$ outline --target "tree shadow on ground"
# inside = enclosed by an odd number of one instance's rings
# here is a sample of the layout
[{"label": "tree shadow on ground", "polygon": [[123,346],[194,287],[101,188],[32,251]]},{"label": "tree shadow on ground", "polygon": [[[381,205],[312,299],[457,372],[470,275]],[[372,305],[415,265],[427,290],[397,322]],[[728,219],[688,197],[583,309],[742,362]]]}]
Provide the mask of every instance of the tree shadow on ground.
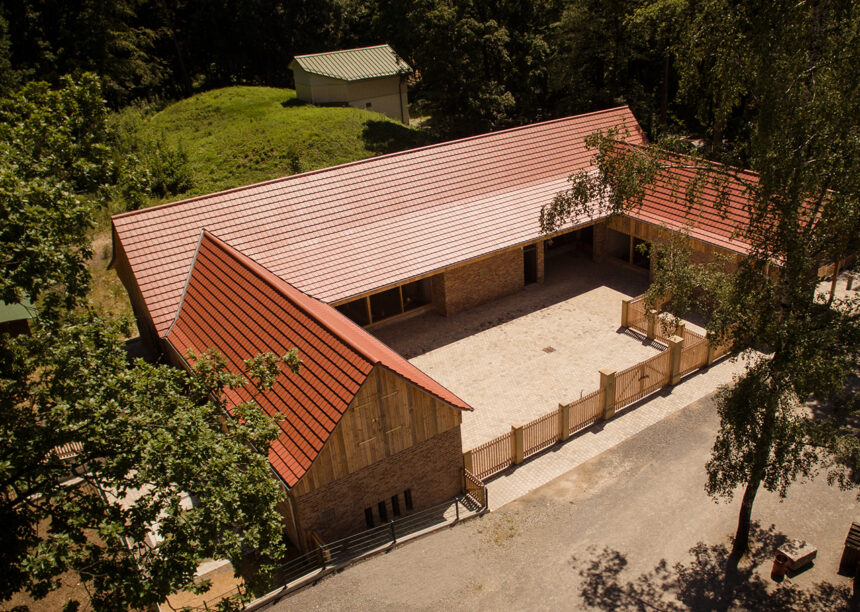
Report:
[{"label": "tree shadow on ground", "polygon": [[622,575],[628,563],[626,557],[619,551],[606,548],[598,553],[592,549],[590,559],[571,558],[571,565],[583,579],[580,594],[585,603],[598,609],[610,611],[634,611],[652,610],[670,612],[689,610],[725,611],[732,610],[783,611],[856,611],[859,601],[848,586],[821,582],[807,589],[785,582],[778,584],[762,578],[756,571],[759,566],[770,563],[778,546],[787,540],[771,526],[767,531],[754,524],[752,535],[754,550],[742,562],[736,573],[726,572],[730,549],[726,544],[708,545],[699,541],[690,551],[691,561],[670,566],[664,558],[651,570],[633,579]]},{"label": "tree shadow on ground", "polygon": [[421,130],[412,129],[402,124],[389,121],[369,120],[365,124],[362,134],[362,138],[366,148],[376,154],[386,154],[431,144],[433,141],[428,132]]}]

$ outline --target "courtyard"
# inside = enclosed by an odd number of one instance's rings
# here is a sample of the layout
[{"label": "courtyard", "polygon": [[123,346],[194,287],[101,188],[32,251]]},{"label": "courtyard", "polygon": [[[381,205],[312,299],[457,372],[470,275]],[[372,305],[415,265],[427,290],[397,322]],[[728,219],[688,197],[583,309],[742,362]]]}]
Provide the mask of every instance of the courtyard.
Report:
[{"label": "courtyard", "polygon": [[648,287],[647,273],[616,263],[593,263],[589,257],[565,253],[547,260],[545,283],[526,285],[524,290],[447,318],[432,311],[371,330],[375,335],[475,408],[474,412],[464,414],[462,429],[463,448],[469,449],[509,431],[511,425],[526,423],[597,389],[600,369],[611,368],[619,371],[652,356],[666,348],[661,344],[645,341],[620,327],[621,300],[641,295]]}]

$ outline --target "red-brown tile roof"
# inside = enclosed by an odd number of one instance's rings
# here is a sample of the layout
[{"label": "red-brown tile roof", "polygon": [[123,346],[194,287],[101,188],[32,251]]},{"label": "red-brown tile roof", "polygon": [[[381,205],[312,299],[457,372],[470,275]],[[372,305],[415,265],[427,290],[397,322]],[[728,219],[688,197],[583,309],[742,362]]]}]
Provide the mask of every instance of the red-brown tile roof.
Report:
[{"label": "red-brown tile roof", "polygon": [[[694,238],[739,253],[748,254],[751,245],[736,232],[750,223],[749,194],[743,181],[753,185],[757,180],[757,174],[747,171],[733,171],[741,180],[725,175],[726,185],[717,185],[708,180],[694,182],[700,173],[689,158],[668,156],[664,162],[668,165],[661,173],[655,185],[647,190],[641,207],[627,211],[625,214],[638,220],[672,230],[683,231]],[[687,195],[692,188],[695,192],[695,198],[689,201]]]},{"label": "red-brown tile roof", "polygon": [[243,361],[265,351],[281,355],[295,346],[303,363],[299,373],[281,372],[271,390],[253,396],[248,388],[227,392],[228,409],[253,398],[269,415],[282,414],[286,417],[279,423],[282,432],[270,448],[269,461],[288,486],[293,487],[313,463],[354,397],[375,366],[388,368],[424,390],[456,408],[472,410],[467,404],[333,308],[304,294],[251,259],[207,232],[203,232],[190,271],[178,314],[165,338],[180,355],[215,348],[227,359],[233,372],[243,373]]},{"label": "red-brown tile roof", "polygon": [[451,266],[488,253],[539,238],[539,209],[566,187],[569,174],[589,166],[591,157],[583,141],[588,134],[623,124],[631,131],[630,142],[641,143],[645,137],[627,106],[479,136],[365,160],[115,216],[112,221],[157,332],[164,334],[175,315],[200,231],[205,227],[302,291],[329,304]]}]

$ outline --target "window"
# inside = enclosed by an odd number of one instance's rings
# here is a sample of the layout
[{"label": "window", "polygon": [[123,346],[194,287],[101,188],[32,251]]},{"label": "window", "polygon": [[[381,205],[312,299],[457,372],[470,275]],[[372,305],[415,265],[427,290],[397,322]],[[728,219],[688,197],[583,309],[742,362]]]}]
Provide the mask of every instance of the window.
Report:
[{"label": "window", "polygon": [[365,516],[365,520],[367,528],[372,528],[374,525],[374,520],[372,508],[367,508],[364,510]]},{"label": "window", "polygon": [[378,502],[378,510],[380,521],[384,523],[388,521],[387,509],[385,501]]},{"label": "window", "polygon": [[400,516],[401,514],[398,495],[391,496],[391,501],[393,513],[394,517]]},{"label": "window", "polygon": [[413,509],[413,502],[412,498],[411,489],[406,489],[404,492],[404,498],[406,510],[408,511]]}]

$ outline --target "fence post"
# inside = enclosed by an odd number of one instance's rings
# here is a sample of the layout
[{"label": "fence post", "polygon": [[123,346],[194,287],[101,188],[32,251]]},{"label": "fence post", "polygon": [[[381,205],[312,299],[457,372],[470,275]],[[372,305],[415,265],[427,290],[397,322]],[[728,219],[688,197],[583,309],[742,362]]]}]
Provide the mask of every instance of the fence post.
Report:
[{"label": "fence post", "polygon": [[613,417],[615,412],[616,378],[616,371],[612,369],[601,369],[600,372],[601,407],[601,418],[607,420]]},{"label": "fence post", "polygon": [[681,321],[681,322],[677,324],[675,332],[675,336],[676,335],[683,338],[685,337],[685,331],[686,325],[684,321]]},{"label": "fence post", "polygon": [[392,542],[394,544],[396,544],[396,536],[395,521],[392,519],[390,522],[390,527]]},{"label": "fence post", "polygon": [[670,355],[670,385],[677,385],[680,381],[680,372],[681,358],[684,342],[683,337],[675,335],[668,339]]},{"label": "fence post", "polygon": [[324,570],[326,567],[326,557],[325,552],[321,544],[318,548],[320,557],[321,567]]},{"label": "fence post", "polygon": [[708,344],[707,354],[706,361],[705,365],[709,367],[712,365],[715,360],[716,356],[716,348],[712,341],[714,336],[710,333],[706,333],[705,339]]},{"label": "fence post", "polygon": [[646,316],[647,320],[647,326],[646,339],[652,340],[656,338],[657,310],[653,309],[649,309]]},{"label": "fence post", "polygon": [[559,440],[563,441],[568,440],[570,428],[570,404],[559,404],[558,413],[559,411]]},{"label": "fence post", "polygon": [[512,425],[511,430],[512,447],[511,451],[513,464],[519,464],[523,462],[524,458],[524,443],[523,426],[519,424]]},{"label": "fence post", "polygon": [[464,465],[464,469],[471,474],[474,474],[473,465],[473,459],[472,450],[468,450],[463,453]]},{"label": "fence post", "polygon": [[851,290],[855,279],[853,273],[849,273],[846,282],[846,290]]},{"label": "fence post", "polygon": [[459,522],[460,516],[459,512],[459,508],[460,498],[456,496],[455,501],[456,521]]},{"label": "fence post", "polygon": [[621,322],[621,327],[625,328],[629,327],[629,306],[632,299],[622,299]]}]

